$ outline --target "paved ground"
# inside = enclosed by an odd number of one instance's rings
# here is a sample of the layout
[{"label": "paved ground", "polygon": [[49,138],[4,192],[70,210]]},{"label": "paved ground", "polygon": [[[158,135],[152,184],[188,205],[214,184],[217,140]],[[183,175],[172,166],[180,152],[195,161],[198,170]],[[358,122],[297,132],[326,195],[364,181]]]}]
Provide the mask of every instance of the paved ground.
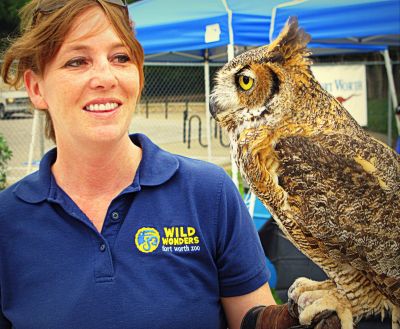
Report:
[{"label": "paved ground", "polygon": [[[209,157],[207,148],[200,146],[198,139],[198,122],[196,118],[192,120],[191,146],[189,150],[187,143],[183,143],[183,111],[177,112],[169,112],[167,120],[163,111],[149,113],[149,118],[146,118],[145,112],[139,110],[135,115],[130,130],[132,132],[141,132],[146,134],[157,144],[161,147],[171,152],[212,162],[222,166],[229,165],[230,161],[229,156],[229,148],[221,146],[219,139],[212,138],[211,146],[211,157]],[[13,153],[12,159],[9,163],[8,178],[9,184],[23,177],[27,172],[27,164],[30,146],[32,138],[32,116],[28,115],[16,115],[11,118],[6,120],[0,120],[0,133],[4,135]],[[36,140],[33,158],[37,166],[43,152],[55,146],[51,142],[44,140],[43,136],[36,135]],[[199,115],[202,120],[202,143],[207,144],[206,137],[205,114],[197,111],[188,115]],[[223,143],[228,144],[228,139],[224,136]]]}]

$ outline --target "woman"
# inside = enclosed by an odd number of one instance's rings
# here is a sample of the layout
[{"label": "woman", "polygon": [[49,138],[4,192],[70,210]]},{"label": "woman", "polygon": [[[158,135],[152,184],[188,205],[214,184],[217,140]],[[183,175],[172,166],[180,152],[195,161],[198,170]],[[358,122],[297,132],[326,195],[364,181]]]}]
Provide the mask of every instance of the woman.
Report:
[{"label": "woman", "polygon": [[[0,328],[227,328],[239,328],[246,312],[254,306],[274,304],[267,282],[268,276],[260,243],[244,205],[234,186],[221,169],[209,164],[170,154],[158,148],[143,134],[128,135],[128,128],[143,85],[143,51],[132,31],[125,2],[117,0],[33,0],[23,8],[23,33],[5,53],[2,76],[8,84],[17,85],[23,80],[34,107],[47,114],[46,135],[56,142],[57,147],[46,154],[40,163],[40,170],[0,193]],[[249,324],[263,308],[251,313]],[[11,63],[16,63],[16,75],[12,76]],[[263,315],[271,313],[276,308],[266,308]]]}]

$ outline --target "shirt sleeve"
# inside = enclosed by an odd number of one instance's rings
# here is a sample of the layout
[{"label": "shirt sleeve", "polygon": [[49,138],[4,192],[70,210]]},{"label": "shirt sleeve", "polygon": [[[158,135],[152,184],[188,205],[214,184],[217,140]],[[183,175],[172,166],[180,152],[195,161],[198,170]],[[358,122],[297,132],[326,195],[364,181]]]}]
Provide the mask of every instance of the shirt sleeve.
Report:
[{"label": "shirt sleeve", "polygon": [[217,262],[220,288],[220,293],[222,297],[229,297],[243,295],[252,292],[267,282],[270,276],[270,273],[266,265],[266,261],[263,249],[253,221],[249,213],[239,192],[228,175],[225,176],[220,195],[218,222]]}]

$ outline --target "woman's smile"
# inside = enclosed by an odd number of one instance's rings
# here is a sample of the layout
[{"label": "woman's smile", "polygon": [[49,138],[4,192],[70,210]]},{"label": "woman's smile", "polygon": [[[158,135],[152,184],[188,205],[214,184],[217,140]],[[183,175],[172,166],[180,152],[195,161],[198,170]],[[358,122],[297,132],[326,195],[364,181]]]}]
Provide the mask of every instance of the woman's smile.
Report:
[{"label": "woman's smile", "polygon": [[113,98],[98,98],[100,99],[96,99],[92,100],[86,104],[83,108],[83,110],[90,113],[90,115],[93,115],[98,118],[107,118],[117,113],[121,108],[123,104],[119,99]]}]

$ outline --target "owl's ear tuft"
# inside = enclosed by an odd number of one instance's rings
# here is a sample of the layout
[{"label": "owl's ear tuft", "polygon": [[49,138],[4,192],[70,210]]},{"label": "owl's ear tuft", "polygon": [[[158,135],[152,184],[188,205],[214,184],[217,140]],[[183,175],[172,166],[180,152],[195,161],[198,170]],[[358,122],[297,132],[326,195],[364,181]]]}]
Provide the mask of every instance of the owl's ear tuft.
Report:
[{"label": "owl's ear tuft", "polygon": [[312,37],[301,28],[299,28],[297,17],[290,17],[285,26],[277,38],[268,47],[269,56],[271,62],[285,62],[286,64],[301,65],[308,65],[312,63],[308,58],[311,53],[307,48],[307,45]]}]

